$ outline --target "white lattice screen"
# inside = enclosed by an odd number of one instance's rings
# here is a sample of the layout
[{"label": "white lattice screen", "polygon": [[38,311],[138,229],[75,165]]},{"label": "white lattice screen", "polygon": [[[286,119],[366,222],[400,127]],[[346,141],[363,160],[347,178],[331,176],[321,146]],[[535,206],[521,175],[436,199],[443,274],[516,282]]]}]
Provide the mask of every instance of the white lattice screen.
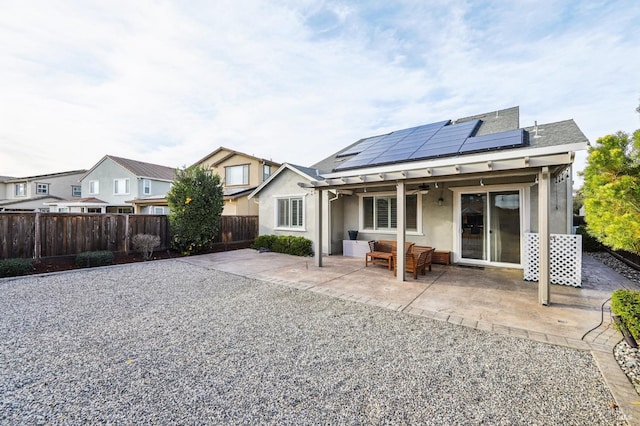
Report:
[{"label": "white lattice screen", "polygon": [[[581,287],[582,240],[582,235],[560,234],[550,234],[550,277],[551,283],[577,287]],[[536,233],[527,233],[526,238],[524,276],[524,280],[533,281],[538,281],[539,277],[539,235]]]}]

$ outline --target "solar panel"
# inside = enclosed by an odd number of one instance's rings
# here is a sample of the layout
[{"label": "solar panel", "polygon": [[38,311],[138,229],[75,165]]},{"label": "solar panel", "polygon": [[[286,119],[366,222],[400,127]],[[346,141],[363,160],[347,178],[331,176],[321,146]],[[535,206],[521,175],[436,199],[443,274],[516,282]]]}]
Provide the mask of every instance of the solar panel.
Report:
[{"label": "solar panel", "polygon": [[460,153],[466,153],[483,151],[522,146],[526,144],[523,129],[517,129],[515,130],[468,138],[459,150]]},{"label": "solar panel", "polygon": [[[337,167],[336,170],[341,170],[366,166],[367,165],[375,165],[398,161],[402,161],[408,159],[410,154],[420,146],[425,143],[425,141],[450,121],[441,121],[443,122],[434,123],[407,129],[396,131],[380,137],[376,137],[376,141],[370,144],[354,157],[346,161]],[[353,149],[338,154],[343,157],[350,151],[357,151]],[[352,148],[356,148],[363,144],[359,144]]]},{"label": "solar panel", "polygon": [[339,157],[354,156],[336,167],[336,170],[342,170],[401,162],[456,155],[504,148],[521,146],[526,144],[524,130],[520,129],[480,136],[473,136],[481,124],[482,120],[473,120],[451,125],[449,120],[397,131],[388,134],[365,139],[360,143],[345,151],[338,154]]},{"label": "solar panel", "polygon": [[376,143],[388,135],[389,134],[377,136],[363,139],[359,143],[344,151],[337,154],[337,157],[344,157],[361,153],[362,152]]},{"label": "solar panel", "polygon": [[480,119],[446,126],[442,128],[419,149],[412,154],[408,159],[415,160],[442,156],[451,155],[456,155],[466,139],[475,132],[481,123]]}]

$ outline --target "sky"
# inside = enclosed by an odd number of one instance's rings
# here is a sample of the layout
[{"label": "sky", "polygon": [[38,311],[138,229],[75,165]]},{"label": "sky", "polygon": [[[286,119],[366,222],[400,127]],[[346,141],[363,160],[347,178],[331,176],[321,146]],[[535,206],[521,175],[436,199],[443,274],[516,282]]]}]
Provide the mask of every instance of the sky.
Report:
[{"label": "sky", "polygon": [[[362,138],[428,123],[519,106],[521,127],[573,118],[592,144],[600,137],[621,130],[628,132],[640,128],[640,116],[635,110],[640,103],[640,2],[635,0],[603,1],[526,0],[510,2],[499,1],[427,0],[317,1],[301,0],[174,1],[0,0],[0,176],[20,177],[91,168],[106,154],[175,167],[189,166],[221,146],[274,161],[309,166]],[[576,169],[583,169],[586,153],[577,154]]]}]

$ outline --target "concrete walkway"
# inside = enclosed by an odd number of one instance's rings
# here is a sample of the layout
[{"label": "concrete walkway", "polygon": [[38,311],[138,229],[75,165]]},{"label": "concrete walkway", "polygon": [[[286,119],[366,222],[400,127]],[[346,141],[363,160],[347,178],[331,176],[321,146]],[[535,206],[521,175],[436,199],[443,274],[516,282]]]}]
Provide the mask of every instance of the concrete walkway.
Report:
[{"label": "concrete walkway", "polygon": [[316,267],[313,258],[304,258],[274,253],[262,253],[249,249],[189,257],[179,259],[188,263],[339,298],[469,327],[577,349],[591,351],[615,399],[631,424],[640,424],[640,398],[618,365],[613,355],[613,347],[623,338],[612,325],[609,301],[612,291],[618,288],[638,288],[635,284],[588,255],[583,255],[582,288],[552,285],[550,307],[537,304],[538,283],[522,281],[522,270],[468,268],[456,266],[434,265],[431,271],[415,280],[410,274],[405,282],[397,282],[392,272],[381,266],[365,267],[363,259],[338,256],[323,257],[323,268]]}]

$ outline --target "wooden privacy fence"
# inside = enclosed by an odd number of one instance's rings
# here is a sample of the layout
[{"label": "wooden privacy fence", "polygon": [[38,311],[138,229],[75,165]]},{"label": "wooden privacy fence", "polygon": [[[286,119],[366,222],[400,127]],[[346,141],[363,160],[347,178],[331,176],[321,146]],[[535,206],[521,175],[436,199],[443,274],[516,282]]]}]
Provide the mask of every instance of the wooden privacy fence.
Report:
[{"label": "wooden privacy fence", "polygon": [[[13,258],[36,258],[78,254],[82,252],[104,250],[119,252],[126,252],[132,249],[130,240],[133,235],[144,233],[160,236],[161,244],[156,250],[165,250],[170,247],[171,237],[168,217],[164,215],[93,214],[55,213],[9,213],[1,212],[0,217],[0,259]],[[215,237],[215,241],[224,244],[235,242],[254,240],[258,234],[258,216],[221,216],[220,234]]]}]

